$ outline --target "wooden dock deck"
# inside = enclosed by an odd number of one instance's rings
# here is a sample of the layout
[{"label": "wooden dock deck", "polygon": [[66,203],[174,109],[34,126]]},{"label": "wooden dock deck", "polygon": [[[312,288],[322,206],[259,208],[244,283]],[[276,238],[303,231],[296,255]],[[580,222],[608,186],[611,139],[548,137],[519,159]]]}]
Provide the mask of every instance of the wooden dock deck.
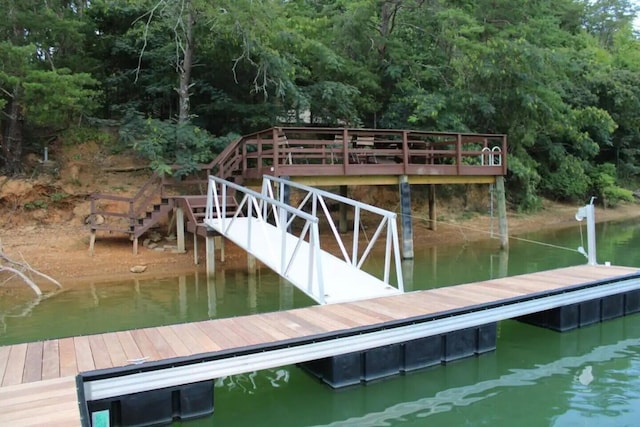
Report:
[{"label": "wooden dock deck", "polygon": [[[488,307],[499,306],[503,300],[509,304],[549,293],[569,293],[581,286],[605,287],[615,282],[640,277],[640,269],[627,267],[583,265],[430,290],[420,291],[380,298],[262,314],[93,335],[48,340],[0,347],[0,425],[25,426],[42,424],[72,426],[81,424],[75,377],[78,373],[126,366],[141,360],[148,362],[244,349],[264,345],[277,345],[282,342],[332,334],[343,334],[353,329],[371,328],[393,322],[456,311],[463,313]],[[246,366],[247,371],[255,369],[251,366]]]}]

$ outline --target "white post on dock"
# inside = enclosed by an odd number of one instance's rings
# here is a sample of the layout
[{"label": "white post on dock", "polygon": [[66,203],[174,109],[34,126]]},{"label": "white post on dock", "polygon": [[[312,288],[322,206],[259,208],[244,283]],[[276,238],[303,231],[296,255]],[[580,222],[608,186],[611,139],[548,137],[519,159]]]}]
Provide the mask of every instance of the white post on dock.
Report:
[{"label": "white post on dock", "polygon": [[[597,265],[596,256],[596,247],[595,224],[595,210],[594,203],[595,197],[592,197],[590,203],[580,208],[576,214],[576,220],[581,221],[586,218],[587,220],[587,240],[588,246],[587,251],[588,265]],[[584,248],[580,247],[578,251],[584,254]]]}]

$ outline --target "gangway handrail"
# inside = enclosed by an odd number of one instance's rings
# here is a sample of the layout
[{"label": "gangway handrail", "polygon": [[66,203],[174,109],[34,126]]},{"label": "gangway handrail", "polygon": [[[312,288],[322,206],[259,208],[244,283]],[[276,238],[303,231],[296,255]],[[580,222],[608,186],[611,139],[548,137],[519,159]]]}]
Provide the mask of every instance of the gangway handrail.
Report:
[{"label": "gangway handrail", "polygon": [[[320,251],[318,225],[319,221],[317,217],[273,198],[229,181],[210,175],[207,196],[207,205],[205,213],[205,221],[214,221],[214,211],[223,235],[227,232],[237,218],[244,213],[243,208],[247,207],[248,226],[247,235],[246,250],[252,253],[252,231],[253,217],[262,227],[262,231],[266,234],[265,228],[268,219],[266,206],[272,205],[279,216],[275,226],[282,232],[282,248],[280,252],[280,266],[274,266],[277,272],[286,278],[289,271],[300,251],[301,244],[309,232],[309,263],[307,283],[306,289],[301,289],[321,304],[325,304],[324,281]],[[305,224],[297,240],[296,245],[291,255],[287,258],[286,243],[288,230],[286,226],[282,226],[286,221],[281,220],[289,215],[303,219]],[[226,216],[227,209],[226,200],[227,188],[235,189],[236,193],[244,195],[229,222]],[[315,277],[317,285],[317,292],[314,292],[313,280]],[[218,195],[218,186],[220,186],[222,197]]]},{"label": "gangway handrail", "polygon": [[[308,192],[296,209],[300,210],[311,200],[311,215],[317,217],[318,203],[323,211],[342,254],[344,261],[360,269],[370,253],[378,238],[386,225],[387,229],[384,268],[384,283],[389,284],[391,258],[393,254],[397,287],[400,292],[404,292],[404,288],[396,218],[396,213],[319,189],[301,184],[285,179],[267,175],[263,175],[262,194],[270,198],[274,198],[274,193],[271,183],[276,183],[280,186],[278,193],[282,204],[289,206],[284,203],[285,185]],[[333,200],[354,207],[355,211],[354,217],[353,240],[351,258],[348,254],[343,241],[325,203],[325,199]],[[358,257],[359,246],[360,213],[361,209],[383,217],[360,257]],[[291,223],[291,219],[286,221],[286,229]]]}]

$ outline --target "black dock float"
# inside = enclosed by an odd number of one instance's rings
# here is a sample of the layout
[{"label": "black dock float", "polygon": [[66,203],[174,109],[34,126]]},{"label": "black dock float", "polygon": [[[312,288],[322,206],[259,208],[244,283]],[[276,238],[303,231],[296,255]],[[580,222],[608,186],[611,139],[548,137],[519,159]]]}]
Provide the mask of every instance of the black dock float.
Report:
[{"label": "black dock float", "polygon": [[612,295],[611,295],[582,302],[559,307],[515,318],[516,320],[533,325],[546,328],[560,332],[564,332],[587,326],[604,321],[613,319],[635,313],[640,312],[640,289]]},{"label": "black dock float", "polygon": [[497,337],[497,321],[481,326],[413,340],[404,343],[388,345],[367,350],[329,357],[300,364],[304,369],[333,388],[341,388],[373,381],[407,372],[478,355],[495,350]]},{"label": "black dock float", "polygon": [[130,426],[135,427],[171,424],[175,420],[189,420],[207,416],[212,414],[214,410],[214,381],[205,381],[196,383],[120,396],[96,401],[87,401],[87,407],[90,419],[90,426]]}]

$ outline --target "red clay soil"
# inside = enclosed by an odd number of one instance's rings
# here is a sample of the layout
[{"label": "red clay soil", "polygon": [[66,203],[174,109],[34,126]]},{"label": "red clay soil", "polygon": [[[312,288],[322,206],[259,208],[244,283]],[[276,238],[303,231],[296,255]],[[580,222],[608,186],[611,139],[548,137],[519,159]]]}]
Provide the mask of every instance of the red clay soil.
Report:
[{"label": "red clay soil", "polygon": [[[40,225],[23,225],[0,228],[0,245],[5,255],[14,260],[28,263],[32,267],[50,275],[64,283],[95,281],[131,277],[130,267],[142,264],[147,267],[146,271],[137,275],[141,278],[157,277],[204,269],[203,243],[199,245],[201,264],[196,266],[193,261],[193,247],[190,240],[187,241],[187,254],[180,254],[149,249],[141,245],[138,256],[132,255],[132,244],[125,235],[98,234],[94,257],[88,253],[89,232],[83,224],[81,217],[65,222]],[[428,230],[426,221],[417,214],[414,218],[414,241],[416,246],[457,245],[488,238],[491,218],[486,215],[478,215],[472,218],[455,220],[441,218],[436,231]],[[544,210],[532,215],[509,214],[509,235],[515,235],[527,232],[554,228],[575,227],[577,223],[574,216],[578,207],[550,203]],[[629,204],[613,209],[596,208],[596,217],[598,221],[626,219],[640,216],[640,207],[635,204]],[[229,243],[226,248],[226,258],[224,266],[242,268],[246,265],[246,255]],[[175,245],[175,241],[162,240],[159,245]],[[165,227],[157,231],[167,232]]]}]

